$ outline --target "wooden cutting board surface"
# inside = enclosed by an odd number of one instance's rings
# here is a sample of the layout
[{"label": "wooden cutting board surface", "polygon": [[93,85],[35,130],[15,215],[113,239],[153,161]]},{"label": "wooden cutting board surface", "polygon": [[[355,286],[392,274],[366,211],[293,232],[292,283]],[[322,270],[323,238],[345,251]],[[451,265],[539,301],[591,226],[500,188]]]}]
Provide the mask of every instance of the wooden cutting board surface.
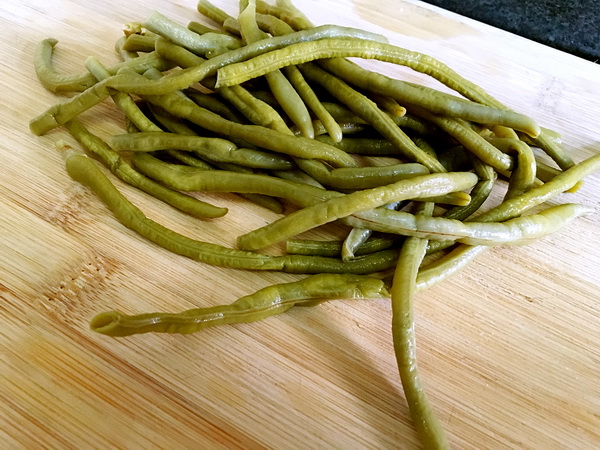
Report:
[{"label": "wooden cutting board surface", "polygon": [[[148,0],[77,2],[73,0],[3,0],[0,11],[3,44],[0,48],[0,149],[0,440],[2,448],[410,448],[418,446],[401,389],[392,350],[389,301],[339,301],[313,308],[301,308],[259,323],[210,329],[194,335],[144,335],[118,340],[91,333],[88,320],[102,310],[117,309],[128,312],[169,311],[225,303],[272,283],[299,279],[294,275],[246,272],[205,266],[155,247],[121,226],[91,193],[67,177],[54,144],[58,139],[76,145],[63,129],[36,138],[29,133],[27,121],[61,99],[40,87],[32,67],[33,48],[43,37],[57,37],[56,65],[65,72],[83,71],[85,56],[95,55],[108,65],[117,61],[113,46],[124,22],[144,20],[154,8],[177,21],[201,20],[192,1],[161,2]],[[577,220],[564,230],[528,246],[492,248],[463,272],[419,295],[416,308],[420,367],[433,404],[455,448],[593,448],[600,444],[600,175],[593,175],[576,195],[562,195],[553,203],[580,202],[597,208],[594,214]],[[385,0],[300,1],[296,2],[316,24],[331,23],[360,27],[387,35],[392,43],[434,55],[517,111],[532,115],[541,125],[561,132],[565,148],[579,161],[600,151],[600,66],[415,1]],[[201,195],[231,209],[223,219],[202,222],[186,217],[118,182],[119,188],[152,218],[188,236],[230,246],[237,235],[277,218],[230,195]],[[103,136],[122,130],[123,118],[108,101],[82,117],[92,130]],[[394,76],[435,86],[434,82],[402,68],[377,65]],[[232,14],[236,9],[235,2],[215,1]]]}]

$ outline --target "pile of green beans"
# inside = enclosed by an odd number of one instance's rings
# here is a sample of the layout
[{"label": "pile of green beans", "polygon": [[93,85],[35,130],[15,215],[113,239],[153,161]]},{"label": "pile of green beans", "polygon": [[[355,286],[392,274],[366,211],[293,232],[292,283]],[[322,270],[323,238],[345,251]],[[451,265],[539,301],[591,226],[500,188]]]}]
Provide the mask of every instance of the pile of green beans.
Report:
[{"label": "pile of green beans", "polygon": [[[38,136],[62,125],[94,157],[62,144],[67,174],[91,189],[122,224],[159,246],[202,263],[231,268],[310,274],[294,282],[267,287],[227,305],[187,310],[178,314],[150,313],[129,316],[116,311],[102,312],[91,320],[92,331],[111,336],[126,336],[145,332],[193,333],[209,326],[256,321],[298,306],[314,306],[328,300],[391,298],[393,338],[399,372],[415,426],[426,448],[448,448],[448,443],[424,392],[417,368],[412,306],[415,294],[452,275],[492,245],[522,245],[556,230],[592,209],[576,204],[554,205],[527,215],[523,214],[564,192],[575,193],[585,176],[600,169],[600,154],[577,164],[561,148],[555,132],[542,128],[531,118],[510,109],[436,59],[388,44],[384,37],[361,30],[328,25],[315,27],[287,0],[268,5],[260,0],[241,0],[239,17],[232,17],[205,0],[199,0],[198,9],[213,25],[192,21],[187,27],[155,12],[145,22],[128,24],[114,48],[124,61],[108,68],[92,55],[86,60],[87,73],[65,74],[53,68],[52,55],[57,39],[47,39],[39,44],[33,62],[42,86],[56,93],[72,92],[77,95],[48,109],[30,122],[30,130]],[[98,166],[99,160],[113,175],[182,212],[201,219],[218,219],[230,210],[201,201],[187,192],[233,192],[282,216],[277,221],[238,236],[238,249],[192,239],[154,222],[122,195]],[[437,79],[459,95],[450,94],[366,70],[345,57],[371,58],[402,65]],[[112,136],[95,136],[77,116],[110,98],[123,116],[123,133]],[[313,241],[294,239],[295,235],[335,222],[347,228],[347,237],[340,241]],[[257,251],[285,240],[286,254],[273,257]],[[440,254],[433,262],[422,263],[426,254]]]}]

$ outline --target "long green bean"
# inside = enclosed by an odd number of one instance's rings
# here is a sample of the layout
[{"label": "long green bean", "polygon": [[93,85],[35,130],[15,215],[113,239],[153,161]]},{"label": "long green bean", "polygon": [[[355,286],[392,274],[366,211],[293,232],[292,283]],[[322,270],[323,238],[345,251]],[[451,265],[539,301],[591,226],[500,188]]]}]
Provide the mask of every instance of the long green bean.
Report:
[{"label": "long green bean", "polygon": [[[291,45],[284,49],[274,50],[263,54],[246,61],[229,65],[219,69],[217,83],[218,87],[238,84],[261,75],[270,71],[290,65],[302,64],[316,59],[353,56],[364,58],[376,59],[397,64],[405,65],[415,70],[428,74],[449,87],[464,95],[470,92],[479,91],[485,92],[480,88],[462,77],[444,64],[426,55],[379,42],[359,39],[341,39],[333,38],[323,42],[303,42]],[[528,123],[523,131],[534,137],[538,136],[540,132],[539,126],[534,123]]]},{"label": "long green bean", "polygon": [[389,293],[382,279],[365,276],[341,274],[316,274],[299,281],[269,286],[249,295],[240,298],[231,304],[191,309],[178,313],[151,313],[135,315],[128,315],[115,311],[108,311],[99,314],[92,319],[90,326],[93,331],[110,336],[126,336],[149,332],[181,333],[186,334],[196,332],[211,326],[257,321],[283,312],[294,306],[305,305],[310,306],[334,299],[376,299],[389,297]]},{"label": "long green bean", "polygon": [[409,199],[419,199],[458,191],[472,187],[477,181],[477,177],[470,173],[456,173],[452,174],[439,174],[425,175],[407,180],[402,180],[389,185],[355,192],[342,197],[335,197],[321,203],[297,211],[261,228],[238,237],[238,246],[243,249],[254,250],[260,249],[313,228],[349,215],[381,206],[388,203]]},{"label": "long green bean", "polygon": [[[392,321],[392,333],[395,353],[400,376],[412,419],[423,446],[428,449],[445,449],[449,448],[443,429],[432,408],[427,398],[417,367],[416,342],[414,320],[414,298],[417,288],[417,279],[418,269],[424,257],[427,240],[412,237],[407,239],[402,246],[391,289]],[[427,212],[431,213],[432,208]]]},{"label": "long green bean", "polygon": [[423,107],[433,113],[454,117],[485,124],[499,124],[518,129],[535,129],[537,126],[531,118],[515,112],[483,105],[435,90],[429,89],[399,80],[393,79],[384,75],[364,69],[358,65],[341,58],[333,58],[320,61],[318,63],[332,73],[351,84],[365,90],[390,96],[403,104],[411,104]]},{"label": "long green bean", "polygon": [[240,48],[215,57],[198,66],[192,67],[167,75],[159,80],[144,80],[125,74],[119,74],[111,78],[109,86],[121,91],[143,95],[158,95],[167,94],[179,90],[185,89],[209,76],[216,74],[218,69],[224,66],[245,60],[275,49],[280,49],[295,43],[326,39],[332,37],[352,36],[356,34],[356,29],[329,25],[324,25],[309,30],[305,30],[252,43]]},{"label": "long green bean", "polygon": [[283,170],[293,167],[290,161],[275,154],[247,149],[239,149],[232,142],[218,138],[206,138],[198,136],[183,136],[178,134],[165,132],[142,132],[131,134],[131,133],[113,136],[109,140],[109,144],[115,151],[149,152],[158,150],[175,149],[191,151],[212,161],[233,163],[248,167],[261,168],[277,170]]}]

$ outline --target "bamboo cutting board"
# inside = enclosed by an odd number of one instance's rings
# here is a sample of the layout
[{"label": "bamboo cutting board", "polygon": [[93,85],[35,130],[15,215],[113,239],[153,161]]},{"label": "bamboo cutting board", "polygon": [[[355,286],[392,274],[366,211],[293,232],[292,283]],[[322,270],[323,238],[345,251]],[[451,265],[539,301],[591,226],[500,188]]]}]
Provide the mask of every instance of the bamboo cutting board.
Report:
[{"label": "bamboo cutting board", "polygon": [[[96,313],[113,308],[128,312],[173,311],[228,302],[270,284],[299,278],[289,274],[247,272],[206,266],[160,250],[121,226],[92,194],[67,177],[54,144],[58,139],[76,145],[62,129],[38,138],[28,132],[28,121],[60,99],[40,86],[31,67],[35,43],[46,37],[57,37],[56,65],[66,72],[82,71],[85,56],[95,55],[108,65],[117,61],[113,46],[124,22],[144,20],[154,8],[177,21],[201,20],[192,1],[159,2],[150,0],[77,2],[73,0],[4,0],[0,8],[0,23],[4,44],[0,49],[1,95],[0,124],[2,159],[0,173],[0,448],[412,448],[418,446],[401,390],[392,350],[389,301],[339,301],[313,308],[300,308],[258,323],[219,327],[188,336],[150,334],[117,340],[90,333],[87,323]],[[563,194],[556,202],[578,202],[597,207],[597,212],[530,246],[493,248],[461,273],[417,297],[417,325],[420,367],[433,404],[455,448],[591,448],[600,445],[600,249],[600,175],[595,175],[574,195]],[[436,56],[516,110],[533,116],[541,125],[562,132],[565,147],[578,161],[600,151],[600,66],[415,1],[385,0],[296,1],[316,24],[331,23],[360,27],[387,35],[392,43]],[[117,182],[120,189],[152,218],[191,237],[232,246],[237,235],[276,219],[276,215],[249,206],[233,196],[201,196],[231,209],[223,219],[202,222],[186,217]],[[107,102],[82,117],[93,131],[105,136],[123,129],[122,116]],[[379,65],[386,73],[434,86],[434,82],[404,69]],[[216,0],[216,4],[234,14],[234,1]]]}]

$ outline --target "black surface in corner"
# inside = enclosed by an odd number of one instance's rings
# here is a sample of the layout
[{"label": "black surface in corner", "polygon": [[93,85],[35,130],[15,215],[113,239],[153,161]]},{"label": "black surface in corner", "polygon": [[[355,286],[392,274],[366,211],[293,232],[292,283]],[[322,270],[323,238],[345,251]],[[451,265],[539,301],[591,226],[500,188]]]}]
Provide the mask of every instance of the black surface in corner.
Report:
[{"label": "black surface in corner", "polygon": [[488,0],[421,0],[428,3],[479,21],[586,59],[600,64],[600,0]]}]

